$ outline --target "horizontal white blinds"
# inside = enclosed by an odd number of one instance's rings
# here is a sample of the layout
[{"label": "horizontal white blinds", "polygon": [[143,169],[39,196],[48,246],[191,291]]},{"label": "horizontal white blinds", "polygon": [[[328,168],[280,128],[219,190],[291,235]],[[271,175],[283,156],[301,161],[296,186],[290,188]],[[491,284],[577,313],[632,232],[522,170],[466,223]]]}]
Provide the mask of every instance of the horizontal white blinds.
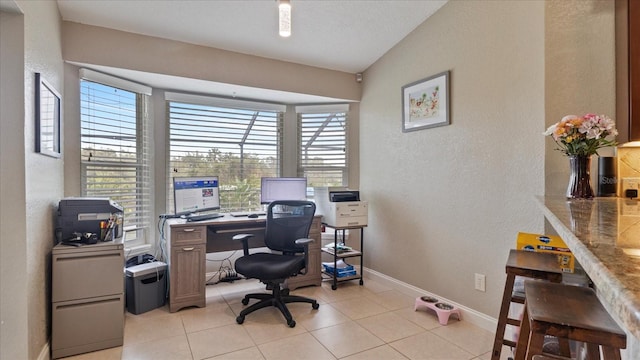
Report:
[{"label": "horizontal white blinds", "polygon": [[81,79],[81,171],[83,196],[108,197],[124,207],[124,226],[138,230],[128,240],[143,240],[150,223],[150,197],[148,153],[145,144],[147,140],[142,118],[145,112],[145,96],[107,85]]},{"label": "horizontal white blinds", "polygon": [[172,177],[183,176],[214,175],[219,177],[220,185],[221,206],[224,211],[251,210],[259,208],[260,178],[264,176],[278,176],[280,167],[282,112],[232,108],[220,106],[195,104],[168,100],[169,128],[169,155],[168,208],[173,209]]},{"label": "horizontal white blinds", "polygon": [[300,145],[299,164],[299,174],[307,178],[309,186],[340,186],[347,185],[347,173],[348,169],[347,156],[347,112],[337,112],[298,113],[298,124]]}]

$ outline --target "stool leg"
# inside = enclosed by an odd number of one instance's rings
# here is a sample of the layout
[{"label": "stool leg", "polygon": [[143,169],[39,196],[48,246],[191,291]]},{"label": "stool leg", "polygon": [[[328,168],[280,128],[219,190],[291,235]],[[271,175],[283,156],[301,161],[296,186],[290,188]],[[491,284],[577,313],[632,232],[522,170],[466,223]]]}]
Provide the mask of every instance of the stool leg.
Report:
[{"label": "stool leg", "polygon": [[569,340],[565,338],[557,338],[559,343],[560,355],[566,357],[571,357],[571,352],[570,347]]},{"label": "stool leg", "polygon": [[502,349],[504,337],[508,314],[510,306],[514,283],[515,279],[515,275],[508,273],[505,285],[500,311],[494,342],[491,360],[499,360]]},{"label": "stool leg", "polygon": [[525,301],[519,336],[518,338],[514,360],[524,360],[526,355],[530,334],[530,323],[526,303],[526,299]]},{"label": "stool leg", "polygon": [[619,349],[608,346],[604,346],[602,347],[603,351],[603,354],[604,360],[621,360],[621,356],[620,351]]},{"label": "stool leg", "polygon": [[590,343],[586,343],[587,354],[586,359],[587,360],[599,360],[601,359],[600,354],[600,349],[599,345]]},{"label": "stool leg", "polygon": [[527,353],[526,360],[531,360],[534,355],[542,355],[542,348],[544,344],[544,334],[540,334],[535,332],[530,333],[529,341],[527,349]]}]

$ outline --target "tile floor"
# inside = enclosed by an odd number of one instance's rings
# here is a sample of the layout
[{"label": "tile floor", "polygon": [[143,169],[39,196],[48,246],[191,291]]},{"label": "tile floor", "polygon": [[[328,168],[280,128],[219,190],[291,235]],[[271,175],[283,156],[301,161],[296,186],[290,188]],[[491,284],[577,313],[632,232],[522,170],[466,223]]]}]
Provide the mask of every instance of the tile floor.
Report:
[{"label": "tile floor", "polygon": [[[289,328],[278,310],[274,308],[265,308],[248,315],[242,325],[235,324],[236,315],[243,307],[240,301],[246,292],[263,292],[265,287],[254,279],[207,286],[207,306],[203,308],[187,308],[171,314],[166,306],[139,315],[125,314],[124,346],[66,358],[77,360],[98,359],[102,360],[117,359],[153,360],[170,359],[262,359],[266,360],[305,359],[489,359],[494,334],[464,321],[458,321],[453,315],[447,326],[440,326],[434,312],[414,311],[414,298],[400,293],[366,278],[363,286],[359,286],[357,281],[343,282],[334,292],[326,281],[321,286],[296,289],[293,293],[315,298],[320,304],[319,310],[313,310],[309,304],[289,304],[289,308],[297,323],[294,328]],[[503,359],[507,359],[507,351],[503,351]]]}]

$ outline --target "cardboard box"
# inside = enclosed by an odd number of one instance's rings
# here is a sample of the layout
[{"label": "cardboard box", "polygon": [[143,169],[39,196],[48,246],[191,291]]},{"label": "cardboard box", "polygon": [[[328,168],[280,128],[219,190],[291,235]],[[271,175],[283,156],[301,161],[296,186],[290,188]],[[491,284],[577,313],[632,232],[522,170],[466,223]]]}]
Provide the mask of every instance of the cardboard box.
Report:
[{"label": "cardboard box", "polygon": [[563,272],[568,273],[574,273],[575,259],[568,247],[559,236],[524,233],[520,232],[517,238],[517,245],[516,249],[528,251],[552,253],[558,255],[558,261]]}]

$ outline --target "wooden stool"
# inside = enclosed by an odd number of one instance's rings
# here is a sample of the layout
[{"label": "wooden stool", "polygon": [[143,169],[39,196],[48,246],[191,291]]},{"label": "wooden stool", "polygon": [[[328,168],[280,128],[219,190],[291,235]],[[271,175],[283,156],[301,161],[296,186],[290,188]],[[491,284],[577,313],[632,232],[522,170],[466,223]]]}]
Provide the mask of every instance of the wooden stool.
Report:
[{"label": "wooden stool", "polygon": [[587,359],[600,359],[600,346],[605,360],[617,360],[621,359],[620,349],[626,348],[626,334],[609,315],[598,299],[594,290],[586,287],[532,281],[526,280],[525,285],[525,316],[523,321],[516,354],[516,360],[522,359],[526,349],[526,359],[530,360],[535,355],[541,355],[544,336],[549,335],[557,337],[586,343]]},{"label": "wooden stool", "polygon": [[504,339],[506,325],[520,326],[521,321],[518,319],[508,318],[511,302],[524,304],[524,294],[514,294],[513,289],[516,276],[520,276],[535,279],[543,279],[549,281],[558,283],[562,281],[562,272],[558,263],[557,255],[552,254],[517,250],[511,249],[505,267],[507,275],[498,321],[492,354],[492,360],[499,360],[503,344],[515,348],[516,342]]}]

